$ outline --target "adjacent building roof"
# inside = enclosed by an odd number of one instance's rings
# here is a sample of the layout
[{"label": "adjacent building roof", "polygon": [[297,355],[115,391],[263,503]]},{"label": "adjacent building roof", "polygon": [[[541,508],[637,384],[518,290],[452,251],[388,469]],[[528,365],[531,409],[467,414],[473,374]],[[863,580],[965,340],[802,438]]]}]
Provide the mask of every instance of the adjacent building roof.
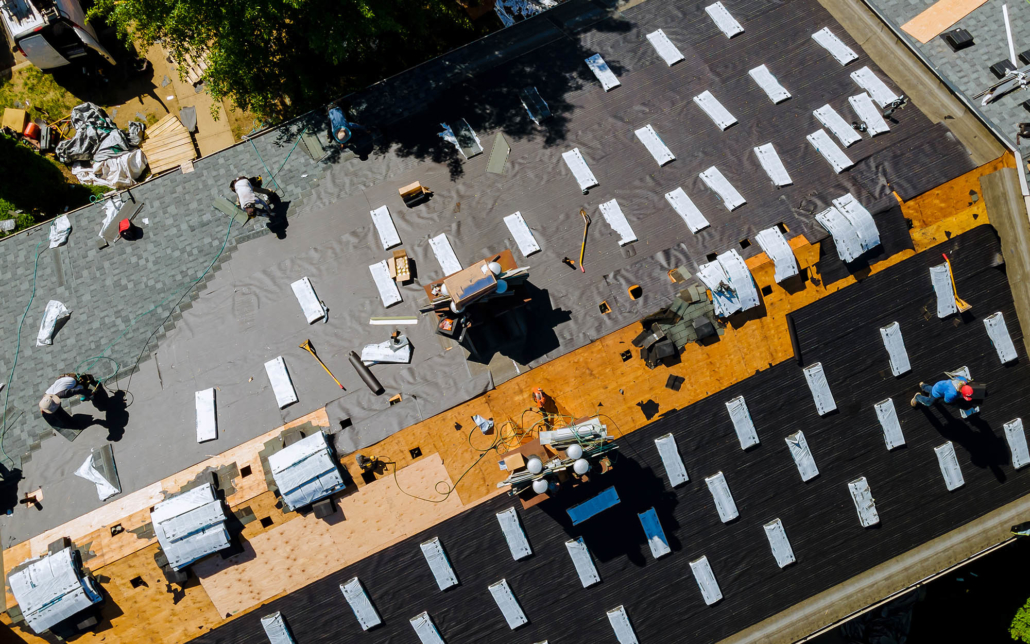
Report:
[{"label": "adjacent building roof", "polygon": [[[954,89],[963,94],[978,111],[995,126],[996,133],[1014,146],[1019,123],[1030,120],[1030,114],[1021,104],[1030,99],[1030,92],[1018,90],[986,106],[973,97],[999,80],[990,70],[991,65],[1008,60],[1010,56],[1003,17],[1002,6],[1007,3],[1018,67],[1030,64],[1030,59],[1019,61],[1018,54],[1030,50],[1030,6],[1022,2],[1008,2],[1004,0],[988,0],[982,3],[953,3],[950,15],[959,19],[949,26],[947,21],[937,22],[945,27],[941,34],[922,43],[904,30],[904,25],[938,3],[937,0],[864,0],[878,12],[911,47],[915,48]],[[966,29],[975,40],[972,46],[954,51],[943,38],[943,33],[955,29]],[[974,8],[963,15],[964,9]]]},{"label": "adjacent building roof", "polygon": [[44,556],[8,576],[8,582],[22,614],[32,629],[38,634],[90,607],[102,601],[99,588],[91,577],[83,576],[74,550],[69,547],[55,553]]},{"label": "adjacent building roof", "polygon": [[155,506],[150,514],[158,540],[172,568],[179,570],[207,555],[229,547],[229,534],[225,524],[227,517],[222,503],[215,495],[214,487],[209,483],[173,497]]},{"label": "adjacent building roof", "polygon": [[323,432],[317,432],[269,456],[268,460],[273,478],[288,509],[292,510],[309,505],[345,487],[339,468]]}]

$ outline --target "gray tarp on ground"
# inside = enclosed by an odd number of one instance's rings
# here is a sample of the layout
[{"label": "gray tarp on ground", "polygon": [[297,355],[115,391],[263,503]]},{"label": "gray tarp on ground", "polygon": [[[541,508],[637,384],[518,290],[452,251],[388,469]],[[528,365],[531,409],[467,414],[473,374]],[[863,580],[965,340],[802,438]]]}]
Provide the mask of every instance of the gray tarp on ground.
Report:
[{"label": "gray tarp on ground", "polygon": [[72,138],[62,141],[56,146],[56,157],[62,162],[68,164],[77,161],[92,163],[109,159],[129,151],[141,144],[145,125],[137,122],[129,123],[128,132],[120,130],[101,108],[91,103],[84,103],[73,108],[71,115],[71,123],[76,133]]}]

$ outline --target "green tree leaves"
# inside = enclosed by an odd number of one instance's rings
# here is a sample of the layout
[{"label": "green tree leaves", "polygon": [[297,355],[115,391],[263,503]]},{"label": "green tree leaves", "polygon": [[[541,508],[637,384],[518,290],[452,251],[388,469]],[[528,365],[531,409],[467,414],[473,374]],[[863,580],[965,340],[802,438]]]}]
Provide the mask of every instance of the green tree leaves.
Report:
[{"label": "green tree leaves", "polygon": [[471,40],[477,35],[458,0],[97,0],[89,15],[102,17],[144,48],[158,41],[180,62],[189,53],[207,52],[209,66],[204,80],[213,97],[229,99],[238,109],[250,110],[265,121],[276,121],[304,112],[332,98],[351,92]]},{"label": "green tree leaves", "polygon": [[1028,600],[1024,606],[1018,610],[1011,623],[1009,631],[1010,635],[1014,640],[1030,644],[1030,600]]}]

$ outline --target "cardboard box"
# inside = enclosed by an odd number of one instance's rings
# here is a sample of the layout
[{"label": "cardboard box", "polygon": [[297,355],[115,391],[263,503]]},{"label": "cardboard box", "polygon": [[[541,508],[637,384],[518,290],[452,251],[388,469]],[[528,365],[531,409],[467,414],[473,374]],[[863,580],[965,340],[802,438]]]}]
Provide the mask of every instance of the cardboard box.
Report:
[{"label": "cardboard box", "polygon": [[2,125],[13,130],[19,134],[23,133],[28,121],[28,116],[25,110],[13,108],[6,108],[4,111]]},{"label": "cardboard box", "polygon": [[503,460],[503,461],[508,472],[513,472],[525,467],[525,458],[519,453],[507,455]]}]

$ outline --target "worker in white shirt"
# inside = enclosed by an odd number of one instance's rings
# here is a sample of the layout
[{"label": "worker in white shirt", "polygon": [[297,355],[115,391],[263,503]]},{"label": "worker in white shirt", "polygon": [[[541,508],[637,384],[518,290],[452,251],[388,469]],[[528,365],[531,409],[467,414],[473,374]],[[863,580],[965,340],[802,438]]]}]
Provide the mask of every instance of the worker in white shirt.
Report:
[{"label": "worker in white shirt", "polygon": [[90,385],[95,382],[94,377],[88,374],[79,375],[70,373],[61,375],[46,391],[39,404],[39,408],[42,416],[47,423],[54,427],[68,427],[72,421],[70,414],[64,410],[61,404],[62,399],[70,398],[78,394],[84,399],[91,396]]},{"label": "worker in white shirt", "polygon": [[263,216],[271,218],[272,214],[272,209],[267,200],[257,195],[260,194],[266,196],[272,201],[278,201],[278,195],[271,191],[263,188],[260,177],[249,177],[240,176],[232,181],[230,185],[231,190],[236,194],[241,208],[247,213],[248,217]]}]

